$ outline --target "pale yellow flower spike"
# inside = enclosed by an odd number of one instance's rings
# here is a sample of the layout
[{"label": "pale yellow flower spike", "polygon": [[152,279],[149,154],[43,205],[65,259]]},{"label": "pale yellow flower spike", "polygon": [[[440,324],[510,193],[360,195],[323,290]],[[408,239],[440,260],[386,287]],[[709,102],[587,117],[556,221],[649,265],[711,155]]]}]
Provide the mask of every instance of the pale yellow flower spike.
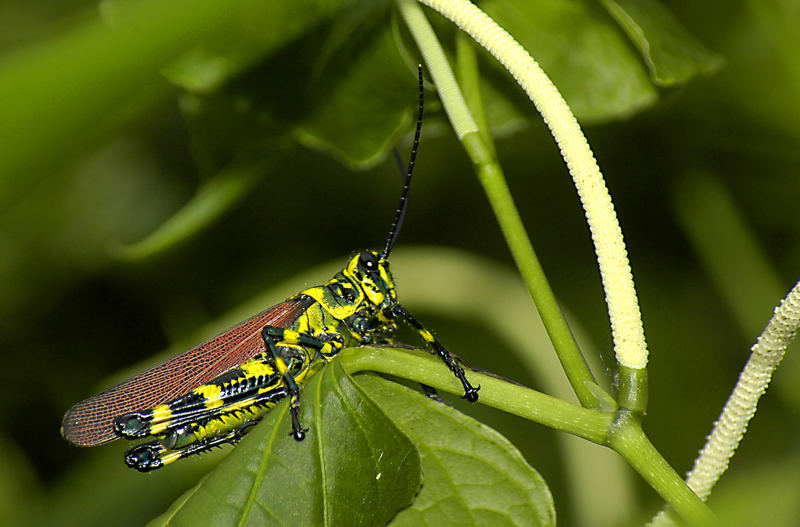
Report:
[{"label": "pale yellow flower spike", "polygon": [[[771,319],[751,349],[751,355],[709,436],[686,480],[687,485],[703,500],[707,499],[713,487],[727,468],[729,463],[746,431],[747,426],[756,411],[758,401],[767,389],[773,373],[780,363],[787,347],[792,340],[800,324],[800,282],[798,282],[776,308]],[[663,527],[675,525],[670,517],[662,510],[649,525]]]},{"label": "pale yellow flower spike", "polygon": [[633,370],[646,367],[648,353],[631,271],[621,231],[612,202],[596,161],[577,121],[558,90],[527,51],[481,10],[466,0],[419,0],[453,22],[485,48],[504,65],[530,97],[555,139],[573,179],[583,206],[594,244],[606,296],[617,362]]},{"label": "pale yellow flower spike", "polygon": [[779,364],[800,323],[800,281],[793,288],[775,311],[768,324],[751,349],[752,353],[713,430],[687,479],[687,483],[698,496],[704,499],[710,494],[711,489],[725,469],[745,431],[748,423],[755,413],[758,400],[767,388],[773,373]]}]

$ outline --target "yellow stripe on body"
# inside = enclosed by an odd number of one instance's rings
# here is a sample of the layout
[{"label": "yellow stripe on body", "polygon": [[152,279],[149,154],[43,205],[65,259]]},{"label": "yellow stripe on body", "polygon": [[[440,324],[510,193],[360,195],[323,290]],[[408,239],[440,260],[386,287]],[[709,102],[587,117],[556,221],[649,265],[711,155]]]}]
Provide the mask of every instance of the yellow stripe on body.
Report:
[{"label": "yellow stripe on body", "polygon": [[347,304],[343,305],[339,304],[332,304],[329,298],[326,298],[326,294],[322,287],[316,287],[305,290],[301,293],[306,295],[312,298],[321,305],[335,318],[338,320],[343,320],[355,313],[361,303],[358,299],[351,304]]},{"label": "yellow stripe on body", "polygon": [[208,385],[203,385],[193,390],[193,393],[200,395],[204,398],[204,406],[208,409],[216,408],[222,405],[221,394],[222,389],[220,386],[213,384],[206,384]]},{"label": "yellow stripe on body", "polygon": [[204,425],[197,428],[193,433],[195,437],[199,440],[226,435],[237,427],[261,417],[272,406],[268,406],[263,409],[253,406],[251,399],[249,407],[238,409],[233,413],[227,413],[219,416],[213,419]]},{"label": "yellow stripe on body", "polygon": [[247,377],[265,377],[273,375],[276,370],[261,360],[254,360],[242,364],[241,368]]},{"label": "yellow stripe on body", "polygon": [[169,406],[165,404],[155,406],[152,410],[152,420],[149,426],[149,435],[156,435],[166,430],[173,417],[173,413]]}]

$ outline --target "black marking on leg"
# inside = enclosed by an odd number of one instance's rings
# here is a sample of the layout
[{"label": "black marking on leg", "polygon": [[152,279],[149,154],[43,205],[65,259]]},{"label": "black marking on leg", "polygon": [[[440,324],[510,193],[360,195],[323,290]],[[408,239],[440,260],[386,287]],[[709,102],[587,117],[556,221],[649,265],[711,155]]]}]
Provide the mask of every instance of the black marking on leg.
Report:
[{"label": "black marking on leg", "polygon": [[478,399],[478,392],[481,386],[473,387],[466,378],[463,368],[458,364],[454,358],[440,342],[407,310],[400,304],[393,304],[390,309],[391,316],[395,317],[399,316],[405,320],[413,327],[417,330],[422,338],[433,347],[434,351],[460,381],[464,389],[464,394],[462,397],[466,399],[470,402],[476,402]]}]

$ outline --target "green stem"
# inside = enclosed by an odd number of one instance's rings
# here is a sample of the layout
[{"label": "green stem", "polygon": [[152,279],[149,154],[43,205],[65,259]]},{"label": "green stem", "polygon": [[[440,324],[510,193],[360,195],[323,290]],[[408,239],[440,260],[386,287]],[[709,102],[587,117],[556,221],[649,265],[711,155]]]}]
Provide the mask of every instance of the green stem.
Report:
[{"label": "green stem", "polygon": [[[599,402],[588,386],[596,382],[579,350],[532,246],[492,148],[488,147],[466,104],[439,42],[418,4],[412,0],[397,0],[400,11],[420,49],[437,86],[437,90],[453,126],[471,160],[511,251],[513,257],[534,301],[568,378],[581,404],[586,407],[595,408],[599,406]],[[477,76],[477,68],[465,68],[461,71],[467,76]],[[469,79],[469,84],[477,88],[477,79]]]},{"label": "green stem", "polygon": [[478,126],[478,130],[492,158],[496,158],[496,153],[482,98],[480,87],[480,80],[477,56],[472,40],[464,33],[460,31],[456,35],[456,67],[458,82],[462,89],[467,107],[471,112]]},{"label": "green stem", "polygon": [[483,161],[488,154],[478,133],[466,136],[463,141],[464,146],[473,161],[478,178],[488,198],[516,264],[527,286],[567,376],[582,405],[589,407],[596,407],[598,403],[595,396],[588,387],[588,383],[596,383],[574,339],[527,234],[501,169],[494,160]]},{"label": "green stem", "polygon": [[[481,386],[479,401],[483,404],[589,440],[599,444],[606,444],[614,415],[608,412],[583,408],[574,404],[498,378],[467,370],[470,381]],[[347,372],[372,371],[388,374],[414,381],[455,394],[463,393],[462,385],[440,361],[430,355],[388,348],[359,347],[343,351],[338,357]]]},{"label": "green stem", "polygon": [[617,397],[617,403],[620,407],[631,411],[638,414],[645,413],[648,400],[648,385],[647,370],[630,368],[619,364],[619,385]]},{"label": "green stem", "polygon": [[685,482],[665,460],[643,432],[638,419],[629,411],[622,409],[610,432],[608,445],[620,454],[677,513],[691,526],[707,526],[716,524],[715,516],[704,502],[687,486]]}]

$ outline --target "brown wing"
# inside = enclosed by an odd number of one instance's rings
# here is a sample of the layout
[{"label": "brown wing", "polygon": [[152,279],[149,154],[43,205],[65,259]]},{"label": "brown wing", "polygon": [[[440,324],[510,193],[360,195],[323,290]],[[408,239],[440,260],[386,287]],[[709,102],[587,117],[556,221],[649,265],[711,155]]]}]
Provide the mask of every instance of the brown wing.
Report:
[{"label": "brown wing", "polygon": [[289,327],[314,301],[306,296],[275,305],[206,341],[109,389],[79,403],[66,412],[62,423],[61,432],[67,440],[78,446],[94,446],[114,440],[118,437],[113,428],[113,419],[118,416],[150,408],[185,394],[263,351],[265,347],[260,332],[267,325],[282,327]]}]

